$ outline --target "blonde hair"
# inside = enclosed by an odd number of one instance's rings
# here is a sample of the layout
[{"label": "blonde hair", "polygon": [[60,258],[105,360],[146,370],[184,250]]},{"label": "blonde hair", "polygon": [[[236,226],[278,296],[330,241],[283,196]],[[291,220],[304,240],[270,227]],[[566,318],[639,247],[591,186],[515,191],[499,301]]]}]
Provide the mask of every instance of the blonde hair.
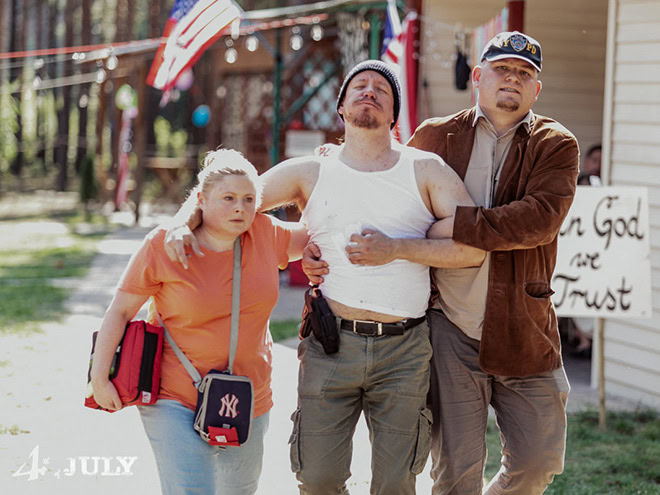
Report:
[{"label": "blonde hair", "polygon": [[227,176],[232,175],[245,176],[251,181],[255,188],[256,192],[256,207],[260,206],[263,187],[262,182],[255,167],[238,151],[230,149],[219,149],[207,152],[202,163],[202,169],[198,174],[198,183],[190,193],[195,196],[199,193],[206,194],[213,185],[218,183]]}]

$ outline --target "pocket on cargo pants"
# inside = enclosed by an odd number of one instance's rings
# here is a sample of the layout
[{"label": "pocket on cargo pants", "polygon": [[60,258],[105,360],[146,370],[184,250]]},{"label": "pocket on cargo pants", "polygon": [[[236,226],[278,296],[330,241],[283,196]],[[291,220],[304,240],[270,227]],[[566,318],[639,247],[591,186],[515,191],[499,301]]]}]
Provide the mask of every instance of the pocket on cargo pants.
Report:
[{"label": "pocket on cargo pants", "polygon": [[300,450],[299,446],[300,442],[300,408],[297,408],[291,416],[291,419],[293,423],[293,429],[289,439],[290,451],[290,457],[291,469],[293,473],[297,473],[301,471]]},{"label": "pocket on cargo pants", "polygon": [[420,474],[423,470],[426,464],[431,448],[431,429],[433,421],[431,409],[425,408],[420,411],[418,426],[417,441],[414,457],[411,468],[411,472],[416,475]]}]

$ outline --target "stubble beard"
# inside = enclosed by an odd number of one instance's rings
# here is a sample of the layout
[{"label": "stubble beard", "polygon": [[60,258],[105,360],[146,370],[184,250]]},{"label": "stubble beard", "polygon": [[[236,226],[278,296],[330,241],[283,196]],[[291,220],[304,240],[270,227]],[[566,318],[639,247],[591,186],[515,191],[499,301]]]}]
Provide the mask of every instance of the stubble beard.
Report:
[{"label": "stubble beard", "polygon": [[355,114],[348,116],[348,120],[350,124],[356,127],[366,129],[375,129],[379,127],[378,120],[366,109]]},{"label": "stubble beard", "polygon": [[508,112],[514,112],[518,111],[520,107],[519,103],[515,101],[508,100],[500,101],[502,100],[496,102],[496,108],[501,109]]}]

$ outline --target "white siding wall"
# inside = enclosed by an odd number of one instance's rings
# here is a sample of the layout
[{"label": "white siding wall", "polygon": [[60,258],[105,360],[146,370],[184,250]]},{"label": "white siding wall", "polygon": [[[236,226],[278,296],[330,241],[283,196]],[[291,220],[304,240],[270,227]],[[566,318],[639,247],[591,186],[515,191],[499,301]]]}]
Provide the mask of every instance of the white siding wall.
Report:
[{"label": "white siding wall", "polygon": [[613,90],[610,148],[611,164],[610,175],[612,184],[622,186],[647,186],[649,190],[653,317],[648,320],[626,320],[608,319],[605,324],[605,374],[607,391],[656,407],[660,407],[660,0],[611,0],[615,5],[614,46],[614,61],[611,69]]},{"label": "white siding wall", "polygon": [[[615,54],[612,70],[612,101],[604,102],[605,90],[608,1],[602,0],[526,0],[525,31],[540,41],[544,50],[543,91],[533,110],[558,120],[575,133],[583,151],[603,138],[603,108],[611,108],[611,120],[608,124],[609,150],[612,163],[610,177],[613,185],[647,186],[649,190],[653,317],[649,320],[607,320],[605,326],[605,345],[607,390],[647,405],[660,407],[660,0],[608,0],[616,5],[616,24],[613,39]],[[422,80],[427,82],[420,105],[420,117],[448,115],[471,105],[471,91],[460,92],[454,89],[453,75],[454,31],[480,25],[498,13],[505,4],[506,0],[424,0],[422,23]]]},{"label": "white siding wall", "polygon": [[527,0],[525,8],[525,31],[539,41],[543,47],[544,66],[540,77],[543,83],[543,89],[534,107],[535,112],[556,119],[574,133],[583,152],[592,145],[601,142],[605,72],[607,13],[607,2],[600,0],[555,0],[551,1]]},{"label": "white siding wall", "polygon": [[[500,12],[504,5],[504,1],[482,0],[463,0],[459,2],[448,0],[424,0],[422,8],[421,59],[421,80],[428,85],[421,88],[421,100],[419,108],[420,118],[449,115],[471,106],[471,84],[466,91],[455,90],[454,82],[454,67],[455,41],[454,32],[472,28],[480,25]],[[467,61],[471,64],[469,53]]]},{"label": "white siding wall", "polygon": [[[563,124],[575,134],[583,150],[601,141],[604,89],[607,5],[606,0],[527,0],[525,8],[525,31],[542,43],[544,58],[544,65],[542,74],[543,90],[534,107],[534,112],[554,118]],[[422,32],[422,81],[428,82],[426,89],[422,88],[421,117],[448,115],[471,105],[471,91],[459,91],[454,88],[454,63],[446,65],[454,51],[454,29],[472,29],[496,15],[506,4],[506,0],[426,0],[423,5]]]}]

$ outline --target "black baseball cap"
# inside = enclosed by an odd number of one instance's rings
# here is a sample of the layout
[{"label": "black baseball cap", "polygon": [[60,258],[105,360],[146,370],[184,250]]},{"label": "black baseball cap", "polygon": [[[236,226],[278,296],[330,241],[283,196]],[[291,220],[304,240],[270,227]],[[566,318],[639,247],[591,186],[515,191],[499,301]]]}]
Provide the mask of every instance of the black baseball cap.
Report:
[{"label": "black baseball cap", "polygon": [[539,72],[541,72],[542,66],[542,62],[541,45],[533,38],[517,31],[511,32],[502,32],[498,34],[488,42],[483,51],[481,57],[481,61],[485,60],[490,62],[506,58],[516,58],[528,62]]}]

